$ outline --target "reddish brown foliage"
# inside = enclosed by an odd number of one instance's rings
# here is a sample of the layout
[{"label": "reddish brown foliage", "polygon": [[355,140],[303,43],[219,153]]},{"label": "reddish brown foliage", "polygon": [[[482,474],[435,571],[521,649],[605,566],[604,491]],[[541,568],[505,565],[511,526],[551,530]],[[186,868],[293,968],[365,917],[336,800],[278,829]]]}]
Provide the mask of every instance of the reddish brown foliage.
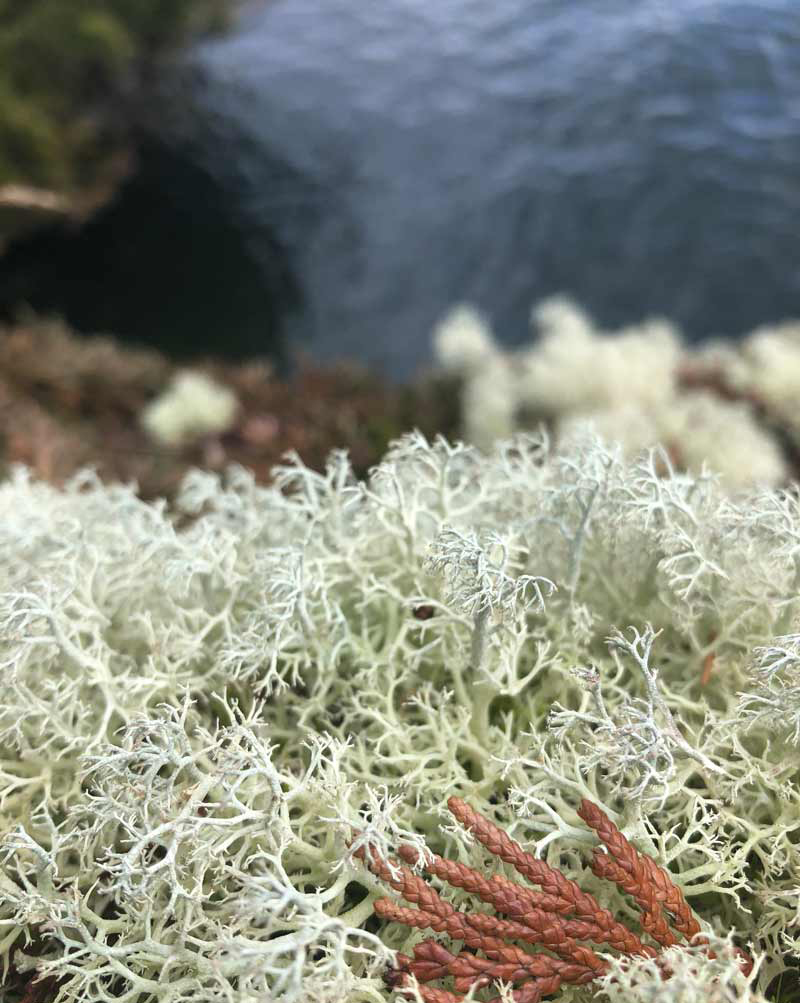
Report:
[{"label": "reddish brown foliage", "polygon": [[[483,987],[500,981],[512,983],[514,1003],[536,1003],[565,983],[587,983],[608,971],[607,963],[583,941],[608,947],[627,955],[658,957],[658,949],[619,921],[592,896],[558,870],[528,853],[506,833],[456,797],[447,802],[451,812],[488,850],[541,890],[528,888],[496,874],[489,877],[468,866],[430,854],[420,860],[413,847],[400,847],[399,856],[408,864],[420,864],[425,870],[451,885],[473,893],[503,916],[457,910],[420,876],[406,866],[360,849],[357,853],[379,877],[416,908],[400,905],[396,900],[379,899],[374,910],[381,918],[444,934],[463,945],[457,954],[431,938],[415,945],[412,958],[398,953],[396,967],[387,974],[387,983],[401,992],[407,991],[409,975],[417,977],[421,998],[428,1003],[458,1003],[472,986]],[[679,888],[651,858],[639,853],[599,807],[584,799],[578,813],[606,847],[593,851],[592,870],[600,877],[612,881],[640,907],[642,932],[663,948],[697,936],[701,928]],[[431,981],[452,977],[455,992],[430,986]],[[508,943],[513,940],[547,949],[536,953]],[[741,951],[742,968],[749,972],[752,961]]]}]

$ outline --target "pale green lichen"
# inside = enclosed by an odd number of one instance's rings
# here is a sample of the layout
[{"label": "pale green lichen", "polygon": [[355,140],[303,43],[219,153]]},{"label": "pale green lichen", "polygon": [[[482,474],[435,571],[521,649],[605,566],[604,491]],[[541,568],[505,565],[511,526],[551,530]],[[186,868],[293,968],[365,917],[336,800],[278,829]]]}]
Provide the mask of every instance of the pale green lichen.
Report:
[{"label": "pale green lichen", "polygon": [[[611,969],[602,981],[598,999],[610,1003],[660,1003],[664,1000],[679,1000],[683,1003],[765,1003],[765,997],[752,987],[753,979],[743,975],[730,937],[711,936],[690,947],[674,947],[664,951],[664,960],[670,971],[670,984],[665,986],[663,969],[652,959],[611,959]],[[709,949],[716,955],[712,961],[708,958]]]},{"label": "pale green lichen", "polygon": [[208,436],[219,435],[230,429],[238,409],[238,401],[232,390],[216,382],[204,373],[187,370],[178,372],[164,392],[148,404],[141,416],[141,424],[154,441],[165,446],[178,447]]},{"label": "pale green lichen", "polygon": [[497,344],[486,321],[469,307],[456,307],[433,331],[434,350],[440,366],[460,379],[463,435],[481,448],[490,449],[494,442],[546,419],[551,423],[559,440],[589,425],[606,440],[620,442],[629,458],[660,443],[685,467],[698,473],[708,463],[732,491],[757,484],[774,486],[785,482],[789,473],[780,440],[761,412],[798,440],[795,402],[800,389],[798,324],[754,332],[738,349],[726,343],[695,348],[685,343],[677,327],[657,318],[613,332],[601,331],[579,307],[561,296],[540,302],[531,315],[534,336],[529,344],[506,351]]},{"label": "pale green lichen", "polygon": [[[393,948],[406,950],[421,934],[371,920],[373,900],[386,890],[352,854],[365,841],[384,857],[409,839],[452,858],[476,861],[469,837],[444,818],[446,797],[458,794],[635,923],[633,908],[586,867],[592,838],[575,815],[581,796],[599,803],[639,847],[672,871],[709,935],[727,936],[763,958],[753,985],[719,999],[756,999],[800,954],[800,764],[797,759],[800,506],[796,493],[764,490],[733,500],[711,475],[675,474],[663,452],[631,459],[592,438],[576,436],[556,450],[538,436],[500,444],[490,453],[413,435],[395,444],[365,484],[356,481],[342,453],[319,475],[295,462],[279,470],[275,487],[259,488],[245,471],[190,475],[174,506],[143,503],[130,487],[106,487],[88,473],[61,490],[30,481],[22,470],[0,487],[0,686],[0,958],[4,971],[38,969],[59,977],[55,1003],[78,1000],[377,1003],[391,996],[380,977]],[[705,987],[719,965],[697,952],[686,963]],[[677,981],[663,983],[661,1000],[692,1000]],[[564,989],[563,1000],[589,1001],[598,987]],[[629,998],[647,1000],[645,965]]]}]

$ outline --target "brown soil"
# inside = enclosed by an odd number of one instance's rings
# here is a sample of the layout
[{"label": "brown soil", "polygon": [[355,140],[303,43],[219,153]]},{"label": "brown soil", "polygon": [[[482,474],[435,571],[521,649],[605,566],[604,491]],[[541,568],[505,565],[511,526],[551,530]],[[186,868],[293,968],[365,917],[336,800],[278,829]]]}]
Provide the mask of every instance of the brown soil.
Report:
[{"label": "brown soil", "polygon": [[105,480],[136,481],[142,497],[172,496],[186,471],[194,465],[218,471],[235,462],[252,469],[260,482],[269,482],[271,469],[290,450],[296,451],[307,465],[320,470],[331,448],[347,448],[355,471],[361,476],[379,460],[390,440],[415,427],[430,437],[438,432],[454,438],[458,433],[457,388],[430,377],[404,387],[392,386],[355,364],[323,368],[300,358],[293,377],[288,382],[275,377],[268,362],[226,363],[212,358],[189,365],[234,390],[240,405],[236,421],[224,435],[203,438],[181,448],[169,449],[154,442],[141,427],[140,416],[147,403],[166,389],[176,371],[183,366],[153,350],[127,348],[110,338],[80,338],[59,322],[31,318],[10,328],[0,328],[0,473],[14,463],[25,463],[39,477],[59,485],[84,466],[93,466]]}]

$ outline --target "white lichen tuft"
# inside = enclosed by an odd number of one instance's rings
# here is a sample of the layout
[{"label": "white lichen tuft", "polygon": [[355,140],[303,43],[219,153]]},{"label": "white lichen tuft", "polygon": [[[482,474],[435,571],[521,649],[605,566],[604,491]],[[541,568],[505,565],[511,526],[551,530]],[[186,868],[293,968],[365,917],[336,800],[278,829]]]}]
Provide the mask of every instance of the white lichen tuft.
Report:
[{"label": "white lichen tuft", "polygon": [[800,322],[789,321],[772,327],[757,328],[742,343],[741,358],[744,363],[728,375],[732,383],[752,393],[765,402],[773,412],[790,422],[793,430],[800,434],[800,423],[798,419],[796,403],[800,376]]},{"label": "white lichen tuft", "polygon": [[[726,937],[701,935],[691,947],[680,946],[667,949],[658,961],[648,958],[626,959],[610,959],[610,971],[603,978],[596,998],[603,1003],[702,1003],[766,1003],[766,998],[753,987],[754,976],[744,976],[730,933]],[[669,971],[670,977],[665,980],[665,970]]]},{"label": "white lichen tuft", "polygon": [[182,371],[177,374],[164,392],[146,406],[141,415],[141,423],[153,440],[164,446],[178,447],[207,436],[218,435],[228,430],[234,420],[238,407],[238,401],[232,390],[219,384],[203,373],[191,371]]},{"label": "white lichen tuft", "polygon": [[433,331],[433,344],[436,355],[440,363],[446,370],[459,374],[475,371],[487,361],[500,353],[486,319],[479,312],[468,306],[454,307],[439,323]]},{"label": "white lichen tuft", "polygon": [[681,349],[679,335],[666,321],[651,320],[636,328],[624,329],[612,336],[596,330],[586,315],[566,299],[556,298],[543,302],[533,313],[533,322],[539,333],[538,341],[519,354],[518,393],[520,404],[548,415],[558,415],[569,412],[586,414],[594,411],[617,406],[624,401],[645,410],[659,407],[674,396],[677,365]]},{"label": "white lichen tuft", "polygon": [[[789,468],[773,425],[780,424],[800,442],[800,430],[795,405],[800,389],[800,326],[790,325],[756,332],[738,348],[714,342],[695,350],[685,345],[679,331],[666,321],[655,319],[611,333],[598,330],[587,315],[568,299],[554,296],[535,307],[532,317],[535,338],[529,346],[509,351],[501,351],[484,325],[479,342],[438,333],[433,341],[440,364],[461,378],[462,430],[467,440],[482,448],[545,420],[553,426],[557,438],[565,441],[588,426],[610,442],[620,443],[629,457],[648,447],[663,445],[682,468],[700,472],[705,464],[718,473],[732,492],[755,485],[775,486],[786,482]],[[466,306],[454,311],[454,318],[472,317]]]},{"label": "white lichen tuft", "polygon": [[794,745],[800,744],[800,635],[794,634],[775,638],[770,645],[755,649],[750,686],[740,696],[740,717],[755,724],[768,725],[769,721],[785,730]]},{"label": "white lichen tuft", "polygon": [[787,465],[776,437],[755,422],[752,408],[744,402],[725,401],[707,392],[688,392],[677,397],[672,406],[665,407],[657,416],[658,441],[674,444],[675,455],[684,467],[699,472],[705,464],[710,465],[731,489],[738,490],[755,485],[777,485],[787,480]]}]

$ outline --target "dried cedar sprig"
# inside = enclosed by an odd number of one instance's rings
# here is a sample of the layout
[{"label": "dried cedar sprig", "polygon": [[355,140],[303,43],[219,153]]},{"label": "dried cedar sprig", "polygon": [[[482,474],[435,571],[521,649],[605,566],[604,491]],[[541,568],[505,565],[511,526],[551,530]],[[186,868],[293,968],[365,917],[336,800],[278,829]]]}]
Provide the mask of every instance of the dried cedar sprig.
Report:
[{"label": "dried cedar sprig", "polygon": [[598,926],[605,934],[601,942],[608,943],[624,953],[650,955],[656,953],[644,945],[638,937],[615,919],[610,911],[603,908],[591,894],[583,891],[576,883],[554,868],[523,850],[508,834],[482,816],[460,799],[450,798],[447,805],[455,816],[489,851],[514,867],[517,872],[564,902],[575,915],[589,920]]},{"label": "dried cedar sprig", "polygon": [[[486,878],[471,867],[433,855],[422,860],[423,867],[452,885],[472,892],[499,911],[519,921],[517,925],[525,929],[525,935],[508,933],[509,927],[500,936],[526,940],[531,943],[539,943],[558,953],[574,958],[581,949],[573,942],[577,938],[603,943],[607,942],[604,931],[596,923],[582,923],[576,927],[562,919],[556,911],[546,909],[529,901],[526,895],[527,890],[507,880],[501,881]],[[401,856],[409,862],[416,862],[414,850],[404,846],[400,851]],[[484,921],[478,914],[472,922],[486,929]],[[585,963],[592,968],[592,958],[587,958]],[[497,922],[495,917],[488,918]]]},{"label": "dried cedar sprig", "polygon": [[[374,851],[370,853],[371,869],[400,893],[406,901],[418,904],[418,910],[405,910],[402,922],[413,926],[446,933],[452,938],[461,941],[470,948],[482,950],[494,965],[493,977],[513,981],[533,977],[550,976],[563,971],[576,976],[598,971],[601,963],[592,952],[575,944],[567,948],[557,943],[558,935],[549,938],[548,946],[562,946],[570,960],[568,964],[562,964],[556,959],[543,955],[533,955],[504,941],[500,928],[495,922],[489,930],[479,921],[471,922],[470,914],[462,912],[445,902],[431,886],[407,868],[396,863],[383,861]],[[470,954],[468,961],[454,961],[448,973],[465,979],[471,975],[472,960],[475,960],[474,979],[488,970],[482,959]],[[355,854],[366,859],[367,851],[361,847]]]},{"label": "dried cedar sprig", "polygon": [[[374,872],[418,908],[409,908],[387,898],[376,901],[375,910],[380,917],[416,928],[429,929],[461,942],[466,949],[456,954],[430,938],[415,945],[413,959],[399,953],[386,981],[400,991],[408,991],[408,979],[413,976],[424,1003],[458,1003],[465,998],[459,993],[500,981],[511,983],[514,1003],[537,1003],[565,983],[583,984],[607,972],[607,963],[581,940],[609,946],[623,954],[656,957],[659,953],[557,869],[525,852],[510,836],[457,797],[448,800],[449,810],[486,848],[542,890],[526,888],[498,873],[488,878],[474,868],[431,854],[421,856],[409,845],[397,851],[406,864],[417,864],[451,885],[472,892],[504,916],[460,911],[444,900],[423,878],[403,865],[381,859],[375,851],[355,851]],[[584,799],[577,814],[595,831],[607,850],[595,849],[591,866],[595,874],[614,883],[640,906],[642,930],[663,947],[679,944],[679,934],[691,939],[701,929],[681,891],[651,857],[639,853],[598,806]],[[533,953],[508,943],[509,939],[544,948],[552,954]],[[451,976],[456,993],[427,984]],[[742,967],[746,974],[752,967],[751,959],[739,950]]]},{"label": "dried cedar sprig", "polygon": [[661,869],[651,860],[654,870],[647,866],[645,860],[599,807],[588,800],[583,800],[577,814],[588,826],[594,830],[610,852],[593,851],[592,869],[597,876],[612,881],[624,892],[634,898],[643,914],[642,923],[646,931],[665,948],[678,944],[678,939],[671,931],[661,908],[661,901],[667,897],[666,888],[656,883],[654,869],[665,877],[665,882],[680,898],[682,904],[679,908],[681,919],[694,926],[693,934],[700,929],[681,893]]}]

